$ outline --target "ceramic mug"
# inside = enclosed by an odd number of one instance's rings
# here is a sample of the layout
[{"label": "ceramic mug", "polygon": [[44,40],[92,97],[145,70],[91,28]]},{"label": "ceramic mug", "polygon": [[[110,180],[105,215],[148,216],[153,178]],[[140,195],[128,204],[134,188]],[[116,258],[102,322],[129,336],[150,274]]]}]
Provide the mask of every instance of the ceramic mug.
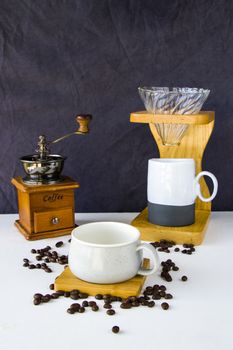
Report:
[{"label": "ceramic mug", "polygon": [[[154,273],[159,268],[159,261],[157,253],[154,247],[149,244],[144,243],[140,243],[140,233],[137,228],[127,224],[116,222],[96,222],[79,226],[72,231],[72,236],[69,254],[69,266],[72,273],[79,278],[85,281],[93,283],[108,284],[122,282],[131,278],[138,274],[147,276]],[[147,252],[153,265],[152,269],[143,269],[141,266],[143,256],[142,251]]]},{"label": "ceramic mug", "polygon": [[[207,171],[202,171],[195,177],[195,163],[194,159],[172,159],[160,158],[158,159],[150,159],[148,165],[148,180],[147,187],[148,209],[148,218],[151,223],[163,226],[184,226],[193,224],[195,221],[195,200],[198,196],[202,201],[207,202],[213,200],[217,193],[218,187],[218,183],[216,177],[211,173]],[[213,185],[213,194],[208,198],[203,197],[200,186],[199,181],[202,176],[208,176],[212,179]]]}]

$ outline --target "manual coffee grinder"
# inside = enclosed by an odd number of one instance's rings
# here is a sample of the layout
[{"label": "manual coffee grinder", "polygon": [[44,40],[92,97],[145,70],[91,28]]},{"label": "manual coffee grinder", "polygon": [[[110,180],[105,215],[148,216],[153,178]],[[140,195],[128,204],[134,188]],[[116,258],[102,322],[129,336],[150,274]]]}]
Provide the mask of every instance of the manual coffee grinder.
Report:
[{"label": "manual coffee grinder", "polygon": [[[195,160],[197,174],[202,171],[202,160],[205,149],[214,128],[215,113],[212,111],[201,111],[202,106],[209,94],[209,90],[194,88],[181,88],[155,87],[143,87],[139,89],[139,93],[145,105],[146,111],[134,112],[130,114],[130,122],[148,124],[155,141],[159,150],[160,158],[191,158]],[[139,229],[143,240],[156,241],[163,239],[173,241],[179,244],[185,243],[200,244],[203,240],[210,216],[211,210],[211,202],[203,202],[197,199],[195,210],[195,222],[193,225],[180,227],[166,227],[153,224],[148,221],[148,211],[146,207],[133,221],[131,224]],[[210,196],[208,186],[202,176],[200,183],[201,191],[206,198]]]},{"label": "manual coffee grinder", "polygon": [[86,135],[89,131],[88,125],[91,119],[91,115],[77,115],[76,120],[79,125],[78,130],[52,141],[48,141],[44,135],[39,136],[38,146],[36,150],[36,154],[24,156],[20,159],[26,174],[25,178],[19,177],[13,178],[11,182],[17,189],[18,198],[19,220],[15,220],[15,225],[27,240],[35,240],[44,238],[60,236],[70,234],[75,226],[75,219],[74,190],[79,188],[79,183],[68,177],[61,174],[64,164],[66,158],[60,155],[50,154],[49,146],[59,142],[72,135]]}]

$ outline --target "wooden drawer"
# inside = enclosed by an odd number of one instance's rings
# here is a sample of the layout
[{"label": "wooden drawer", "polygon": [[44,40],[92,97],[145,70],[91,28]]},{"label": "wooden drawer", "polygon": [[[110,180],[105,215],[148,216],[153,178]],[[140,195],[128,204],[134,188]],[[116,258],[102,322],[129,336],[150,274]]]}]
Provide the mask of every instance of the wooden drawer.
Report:
[{"label": "wooden drawer", "polygon": [[34,212],[34,232],[37,233],[47,231],[57,230],[72,227],[74,227],[74,218],[73,209],[71,208],[59,208],[59,209],[44,211],[38,212]]}]

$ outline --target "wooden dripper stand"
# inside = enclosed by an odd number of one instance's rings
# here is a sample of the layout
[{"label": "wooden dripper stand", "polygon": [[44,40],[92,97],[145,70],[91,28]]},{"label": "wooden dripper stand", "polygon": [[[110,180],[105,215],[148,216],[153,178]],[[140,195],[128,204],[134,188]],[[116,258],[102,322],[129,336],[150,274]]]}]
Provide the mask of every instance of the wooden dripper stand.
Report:
[{"label": "wooden dripper stand", "polygon": [[[143,123],[148,124],[159,150],[160,158],[194,158],[196,165],[196,173],[202,172],[202,162],[203,154],[214,127],[214,111],[201,111],[196,114],[187,114],[183,115],[179,114],[159,114],[144,112],[135,112],[130,114],[130,122],[137,123]],[[196,200],[195,215],[195,222],[193,225],[180,227],[168,227],[151,224],[148,220],[148,213],[146,208],[135,218],[131,224],[139,229],[141,233],[141,240],[156,241],[163,239],[171,240],[179,244],[188,243],[199,245],[203,240],[208,223],[211,211],[211,202],[202,202],[199,198]],[[186,125],[184,133],[180,141],[177,145],[165,145],[158,133],[157,124],[164,125],[169,124],[171,125],[182,124]],[[208,187],[203,176],[200,181],[201,189],[203,196],[208,197],[210,196]]]}]

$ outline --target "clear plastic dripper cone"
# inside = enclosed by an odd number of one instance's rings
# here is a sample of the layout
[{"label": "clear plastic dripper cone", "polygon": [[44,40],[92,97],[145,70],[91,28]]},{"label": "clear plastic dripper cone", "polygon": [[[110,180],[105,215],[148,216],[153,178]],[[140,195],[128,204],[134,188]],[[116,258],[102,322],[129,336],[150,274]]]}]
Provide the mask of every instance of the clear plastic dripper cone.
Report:
[{"label": "clear plastic dripper cone", "polygon": [[[210,92],[210,90],[194,88],[180,88],[176,87],[171,89],[167,87],[139,87],[138,90],[146,109],[149,113],[160,114],[195,114],[200,111]],[[170,146],[173,145],[178,145],[185,133],[188,128],[188,124],[168,124],[162,123],[160,124],[155,124],[158,133],[164,145]]]}]

